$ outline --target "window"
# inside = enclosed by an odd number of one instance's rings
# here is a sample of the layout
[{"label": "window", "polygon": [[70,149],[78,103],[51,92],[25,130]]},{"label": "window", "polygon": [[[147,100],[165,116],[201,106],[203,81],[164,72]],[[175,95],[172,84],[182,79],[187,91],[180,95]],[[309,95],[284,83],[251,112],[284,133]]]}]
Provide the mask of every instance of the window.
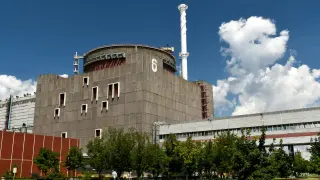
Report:
[{"label": "window", "polygon": [[107,97],[108,99],[111,95],[112,97],[110,98],[114,97],[112,95],[113,89],[112,91],[113,86],[114,85],[110,84],[109,83],[108,88],[107,94],[108,92]]},{"label": "window", "polygon": [[61,135],[62,138],[67,138],[67,132],[62,132]]},{"label": "window", "polygon": [[98,138],[96,137],[101,138],[102,130],[100,129],[95,129],[95,138]]},{"label": "window", "polygon": [[59,117],[60,115],[60,108],[56,108],[54,111],[54,117]]},{"label": "window", "polygon": [[115,96],[120,97],[120,82],[116,82],[118,83],[114,83],[108,84],[108,89],[107,93],[108,92],[107,96],[109,99],[111,95],[111,98],[114,98]]},{"label": "window", "polygon": [[65,95],[66,97],[66,93],[60,93],[59,96],[59,106],[65,106],[66,100]]},{"label": "window", "polygon": [[108,110],[108,101],[102,101],[101,104],[101,111],[105,109],[106,110]]},{"label": "window", "polygon": [[83,77],[83,86],[86,86],[84,85],[88,86],[89,84],[89,77]]},{"label": "window", "polygon": [[97,87],[93,87],[92,90],[92,100],[91,98],[92,101],[95,100],[97,101],[98,99],[98,87],[96,86]]},{"label": "window", "polygon": [[116,84],[114,84],[114,96],[118,95],[117,96],[119,97],[118,93],[119,93],[118,89],[119,91],[118,87],[118,83]]},{"label": "window", "polygon": [[83,113],[87,113],[87,104],[82,104],[81,109],[81,115]]}]

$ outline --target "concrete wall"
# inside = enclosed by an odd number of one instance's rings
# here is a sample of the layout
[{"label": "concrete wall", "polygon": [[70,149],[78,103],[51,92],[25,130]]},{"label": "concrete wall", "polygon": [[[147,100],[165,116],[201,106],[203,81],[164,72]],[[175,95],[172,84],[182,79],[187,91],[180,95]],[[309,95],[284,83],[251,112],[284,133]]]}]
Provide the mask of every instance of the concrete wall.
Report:
[{"label": "concrete wall", "polygon": [[[68,137],[79,138],[82,148],[95,136],[95,129],[104,129],[110,126],[114,127],[125,128],[133,127],[140,131],[148,132],[152,133],[152,124],[156,121],[164,121],[170,123],[197,121],[201,120],[201,113],[200,90],[196,83],[186,81],[167,71],[162,68],[163,58],[171,58],[166,53],[146,48],[140,47],[137,48],[133,47],[121,47],[112,49],[113,52],[126,52],[126,59],[125,63],[117,67],[104,69],[66,78],[63,78],[53,74],[39,76],[37,84],[37,93],[35,111],[34,133],[42,134],[60,136],[62,132],[67,132]],[[108,83],[120,82],[120,98],[116,97],[112,100],[107,98]],[[54,109],[59,107],[59,93],[66,93],[66,103],[64,107],[60,107],[60,118],[54,118]],[[92,87],[99,86],[98,101],[91,101]],[[101,111],[101,102],[108,100],[109,107],[109,111]],[[88,104],[88,109],[87,114],[81,114],[81,104]],[[157,59],[157,72],[152,71],[152,59]],[[89,86],[83,86],[83,77],[89,77]],[[112,53],[109,49],[107,53]]]}]

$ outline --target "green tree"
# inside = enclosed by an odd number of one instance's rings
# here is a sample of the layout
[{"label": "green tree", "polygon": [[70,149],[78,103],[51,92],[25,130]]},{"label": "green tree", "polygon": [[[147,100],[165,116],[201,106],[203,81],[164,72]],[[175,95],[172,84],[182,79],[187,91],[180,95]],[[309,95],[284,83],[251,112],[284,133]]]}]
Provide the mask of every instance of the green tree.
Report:
[{"label": "green tree", "polygon": [[260,152],[258,157],[256,162],[257,164],[254,165],[254,170],[251,175],[246,179],[251,180],[257,180],[255,179],[263,180],[267,180],[274,179],[276,172],[275,174],[275,169],[272,165],[270,159],[270,152],[272,152],[274,148],[272,142],[269,149],[269,154],[267,151],[266,153],[265,144],[265,138],[266,136],[265,129],[263,126],[261,130],[261,135],[259,138],[259,142],[258,146],[259,152]]},{"label": "green tree", "polygon": [[77,147],[71,147],[68,152],[68,154],[65,161],[65,166],[66,166],[68,170],[73,171],[73,178],[75,175],[75,170],[79,168],[84,166],[84,160],[82,152],[82,149],[81,149]]},{"label": "green tree", "polygon": [[134,140],[135,142],[133,148],[131,152],[131,156],[132,166],[135,171],[136,171],[138,179],[139,178],[140,178],[144,171],[147,169],[148,165],[148,161],[150,161],[148,158],[148,147],[150,144],[147,134],[138,132],[135,132],[134,135]]},{"label": "green tree", "polygon": [[313,139],[311,139],[311,146],[308,150],[311,154],[310,161],[308,169],[310,173],[312,173],[320,175],[320,133]]},{"label": "green tree", "polygon": [[157,179],[159,175],[164,173],[168,171],[168,167],[169,159],[163,149],[157,144],[150,144],[148,147],[147,159],[149,160],[148,163],[148,167],[147,169],[152,172],[154,178]]},{"label": "green tree", "polygon": [[165,139],[164,144],[165,152],[168,158],[169,158],[168,170],[166,174],[166,175],[169,179],[173,177],[172,176],[176,175],[181,172],[182,166],[183,166],[183,162],[176,152],[175,149],[179,142],[174,134],[169,134],[167,138]]},{"label": "green tree", "polygon": [[123,172],[126,171],[131,171],[132,167],[132,165],[131,152],[135,145],[135,135],[136,131],[133,129],[129,129],[129,130],[125,132],[124,129],[121,129],[109,128],[107,132],[104,136],[106,143],[106,148],[107,148],[110,155],[110,162],[111,168],[117,172],[118,177],[120,177]]},{"label": "green tree", "polygon": [[307,171],[308,165],[308,161],[303,158],[301,154],[301,152],[296,152],[294,157],[293,168],[294,172],[296,177],[300,177],[301,175],[301,173],[306,173]]},{"label": "green tree", "polygon": [[39,156],[34,159],[34,162],[42,173],[44,173],[45,176],[47,176],[47,173],[54,172],[58,171],[59,167],[59,160],[58,158],[59,154],[48,149],[44,148],[40,148],[38,155]]},{"label": "green tree", "polygon": [[246,136],[242,131],[242,136],[237,138],[235,141],[235,148],[234,153],[232,157],[232,168],[233,174],[237,176],[239,180],[244,180],[251,176],[255,170],[257,170],[258,166],[260,163],[260,159],[262,154],[265,153],[264,146],[264,137],[263,133],[261,137],[259,140],[259,144],[257,147],[256,140],[254,139],[250,139],[250,132],[249,130],[246,134]]},{"label": "green tree", "polygon": [[182,170],[185,174],[188,180],[188,176],[190,176],[194,173],[195,173],[198,168],[198,161],[200,154],[200,148],[197,144],[193,142],[191,137],[188,137],[186,141],[182,142],[181,141],[175,149],[175,151],[177,154],[182,160],[182,165],[183,163]]},{"label": "green tree", "polygon": [[204,173],[204,176],[208,178],[208,179],[212,179],[213,175],[213,172],[216,171],[216,166],[214,163],[216,153],[215,153],[214,149],[214,145],[212,141],[211,140],[207,143],[204,143],[204,148],[201,149],[201,155],[200,155],[198,171],[201,172],[203,169]]},{"label": "green tree", "polygon": [[108,150],[105,145],[104,140],[103,138],[96,138],[88,142],[87,146],[87,154],[89,158],[88,157],[87,163],[98,173],[99,177],[100,179],[101,177],[102,172],[104,169],[108,169],[109,161]]},{"label": "green tree", "polygon": [[237,137],[237,136],[229,132],[225,132],[227,133],[222,133],[218,134],[218,136],[215,140],[214,146],[214,150],[216,154],[215,156],[214,163],[215,164],[217,168],[217,172],[216,173],[222,178],[224,177],[224,173],[226,173],[228,177],[232,172],[232,166],[233,160],[232,162],[232,157],[235,152],[235,144]]},{"label": "green tree", "polygon": [[272,152],[271,157],[271,161],[272,165],[275,169],[277,173],[277,177],[278,176],[282,178],[286,178],[289,177],[292,173],[292,163],[293,161],[291,156],[284,151],[284,147],[282,143],[282,138],[280,141],[280,148],[277,149]]}]

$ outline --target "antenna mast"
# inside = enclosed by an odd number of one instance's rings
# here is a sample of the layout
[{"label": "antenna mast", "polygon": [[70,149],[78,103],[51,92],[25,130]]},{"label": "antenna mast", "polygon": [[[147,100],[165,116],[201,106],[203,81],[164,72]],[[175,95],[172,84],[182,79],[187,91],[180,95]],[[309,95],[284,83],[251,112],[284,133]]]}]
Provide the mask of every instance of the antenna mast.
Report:
[{"label": "antenna mast", "polygon": [[181,58],[181,67],[182,75],[183,79],[188,80],[187,63],[187,58],[189,55],[189,53],[187,51],[187,45],[186,30],[187,32],[186,23],[186,11],[188,8],[189,7],[185,4],[180,4],[178,7],[178,8],[180,12],[180,18],[181,36],[181,51],[179,54],[179,55]]},{"label": "antenna mast", "polygon": [[74,64],[74,70],[73,71],[75,75],[78,75],[79,73],[79,60],[84,58],[82,57],[84,56],[78,56],[77,51],[76,54],[74,56],[74,61],[73,66]]}]

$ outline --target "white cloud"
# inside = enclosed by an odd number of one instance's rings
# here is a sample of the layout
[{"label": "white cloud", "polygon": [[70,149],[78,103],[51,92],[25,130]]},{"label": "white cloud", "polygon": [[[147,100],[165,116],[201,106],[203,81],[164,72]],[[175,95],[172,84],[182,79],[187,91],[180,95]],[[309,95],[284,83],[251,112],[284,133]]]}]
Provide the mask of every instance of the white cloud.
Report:
[{"label": "white cloud", "polygon": [[61,75],[58,76],[65,78],[68,78],[68,74],[63,74]]},{"label": "white cloud", "polygon": [[289,32],[285,30],[280,32],[280,36],[276,36],[276,27],[274,23],[269,19],[265,19],[261,17],[256,17],[254,16],[247,19],[240,19],[237,21],[231,21],[227,23],[222,24],[219,29],[219,33],[221,40],[227,43],[230,47],[223,47],[222,50],[223,54],[232,58],[228,63],[229,68],[231,73],[234,74],[250,72],[254,72],[260,69],[272,64],[277,60],[283,57],[286,50],[286,44],[289,38]]},{"label": "white cloud", "polygon": [[9,98],[10,94],[16,96],[24,96],[22,95],[28,93],[33,94],[36,90],[36,82],[31,80],[25,80],[25,81],[18,79],[14,76],[6,75],[0,75],[0,100],[4,100],[8,98]]},{"label": "white cloud", "polygon": [[[296,61],[294,56],[295,52],[292,52],[290,57],[285,65],[275,63],[282,58],[286,52],[289,35],[288,31],[281,31],[279,36],[276,36],[276,27],[273,21],[259,17],[251,17],[246,20],[242,19],[225,23],[220,26],[219,33],[222,41],[226,43],[229,47],[223,47],[222,50],[223,55],[231,59],[226,62],[230,77],[224,80],[217,80],[217,86],[213,86],[214,90],[215,107],[223,109],[233,104],[235,108],[232,114],[236,115],[262,112],[297,108],[301,108],[313,105],[316,101],[320,99],[320,85],[319,81],[320,75],[320,69],[311,69],[306,65],[294,66]],[[236,96],[237,104],[231,103],[232,101],[228,99],[228,95]],[[259,40],[259,44],[254,42]]]}]

